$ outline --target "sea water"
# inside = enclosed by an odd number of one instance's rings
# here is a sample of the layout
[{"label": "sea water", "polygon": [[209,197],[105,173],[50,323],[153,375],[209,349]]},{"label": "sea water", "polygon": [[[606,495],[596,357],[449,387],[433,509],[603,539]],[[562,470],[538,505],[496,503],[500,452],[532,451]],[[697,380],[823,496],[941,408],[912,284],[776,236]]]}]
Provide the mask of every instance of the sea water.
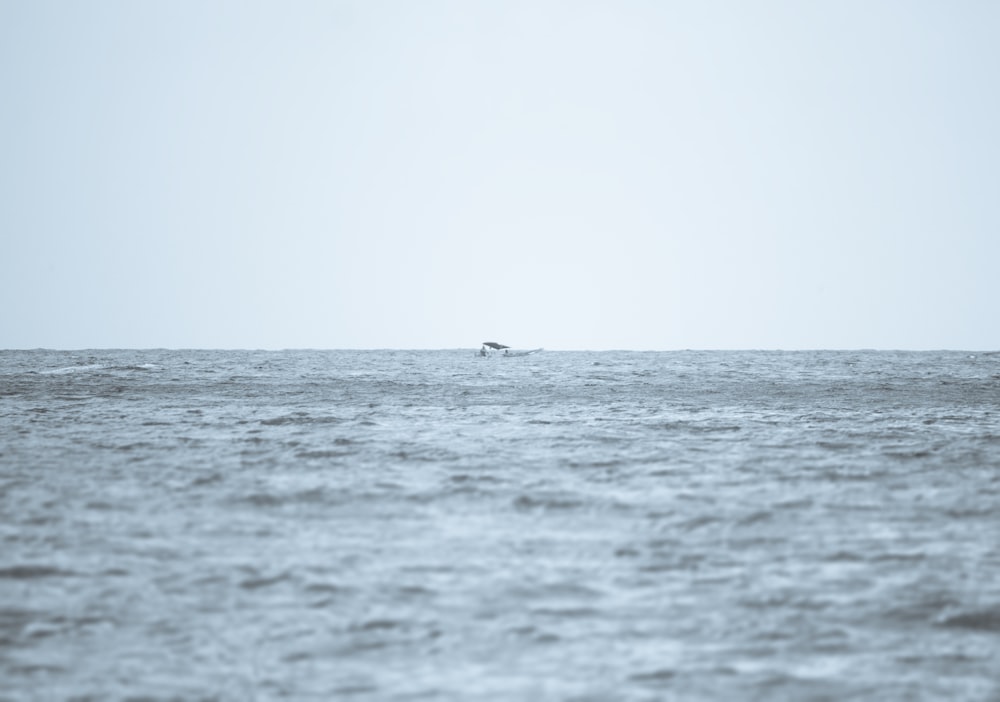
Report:
[{"label": "sea water", "polygon": [[480,357],[472,351],[0,351],[0,700],[1000,700],[1000,355],[962,352],[547,352],[520,358]]}]

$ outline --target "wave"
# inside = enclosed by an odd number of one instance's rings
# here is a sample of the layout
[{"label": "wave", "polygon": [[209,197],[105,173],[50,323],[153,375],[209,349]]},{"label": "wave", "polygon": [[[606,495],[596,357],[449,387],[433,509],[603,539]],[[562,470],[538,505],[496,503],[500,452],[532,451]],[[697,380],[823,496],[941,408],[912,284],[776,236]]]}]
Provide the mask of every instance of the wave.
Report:
[{"label": "wave", "polygon": [[339,501],[333,497],[329,491],[323,488],[313,488],[294,492],[282,494],[266,492],[256,492],[234,498],[234,502],[262,508],[273,508],[291,505],[310,505],[335,504]]},{"label": "wave", "polygon": [[4,568],[0,568],[0,579],[23,580],[29,580],[52,577],[62,577],[75,575],[76,573],[58,567],[45,565],[19,565]]},{"label": "wave", "polygon": [[70,374],[91,372],[105,369],[110,366],[102,364],[85,364],[83,365],[76,365],[39,371],[37,372],[42,375],[66,375]]},{"label": "wave", "polygon": [[93,364],[79,364],[51,369],[36,371],[40,375],[65,375],[89,373],[93,373],[101,371],[122,372],[146,372],[160,369],[161,367],[155,364],[150,363],[136,364],[124,364],[120,365],[95,363]]},{"label": "wave", "polygon": [[1000,633],[1000,606],[990,608],[969,610],[945,617],[938,622],[940,626],[948,628],[987,632]]},{"label": "wave", "polygon": [[260,424],[266,426],[272,426],[299,425],[304,426],[330,424],[338,424],[344,421],[342,418],[330,415],[322,416],[313,416],[302,412],[298,412],[293,414],[276,417],[268,419],[260,420]]}]

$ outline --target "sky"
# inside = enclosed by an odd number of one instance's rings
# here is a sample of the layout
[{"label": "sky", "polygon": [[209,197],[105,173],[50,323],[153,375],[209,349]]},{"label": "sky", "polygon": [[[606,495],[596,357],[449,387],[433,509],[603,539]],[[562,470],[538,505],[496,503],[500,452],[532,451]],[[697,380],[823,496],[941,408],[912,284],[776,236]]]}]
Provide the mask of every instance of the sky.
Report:
[{"label": "sky", "polygon": [[1000,4],[991,0],[754,0],[359,0],[271,0],[0,0],[0,348],[476,348],[484,341],[553,349],[999,349],[1000,338]]}]

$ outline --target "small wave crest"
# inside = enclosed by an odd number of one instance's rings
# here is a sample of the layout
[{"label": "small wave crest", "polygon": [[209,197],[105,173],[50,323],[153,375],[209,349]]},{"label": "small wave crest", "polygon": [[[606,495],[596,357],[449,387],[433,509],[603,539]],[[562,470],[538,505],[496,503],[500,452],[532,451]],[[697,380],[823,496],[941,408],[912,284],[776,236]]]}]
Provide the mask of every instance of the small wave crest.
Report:
[{"label": "small wave crest", "polygon": [[65,375],[90,372],[102,370],[109,367],[103,364],[83,364],[39,371],[40,375]]}]

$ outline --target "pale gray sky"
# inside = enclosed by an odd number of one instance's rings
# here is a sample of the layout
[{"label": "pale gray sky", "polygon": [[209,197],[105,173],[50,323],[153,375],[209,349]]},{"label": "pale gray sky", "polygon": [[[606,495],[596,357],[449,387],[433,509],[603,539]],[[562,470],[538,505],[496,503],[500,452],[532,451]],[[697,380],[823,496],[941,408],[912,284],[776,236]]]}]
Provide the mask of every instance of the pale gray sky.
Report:
[{"label": "pale gray sky", "polygon": [[51,347],[456,348],[491,339],[518,346],[569,349],[780,348],[1000,348],[1000,3],[986,0],[688,1],[437,1],[0,0],[0,348]]}]

